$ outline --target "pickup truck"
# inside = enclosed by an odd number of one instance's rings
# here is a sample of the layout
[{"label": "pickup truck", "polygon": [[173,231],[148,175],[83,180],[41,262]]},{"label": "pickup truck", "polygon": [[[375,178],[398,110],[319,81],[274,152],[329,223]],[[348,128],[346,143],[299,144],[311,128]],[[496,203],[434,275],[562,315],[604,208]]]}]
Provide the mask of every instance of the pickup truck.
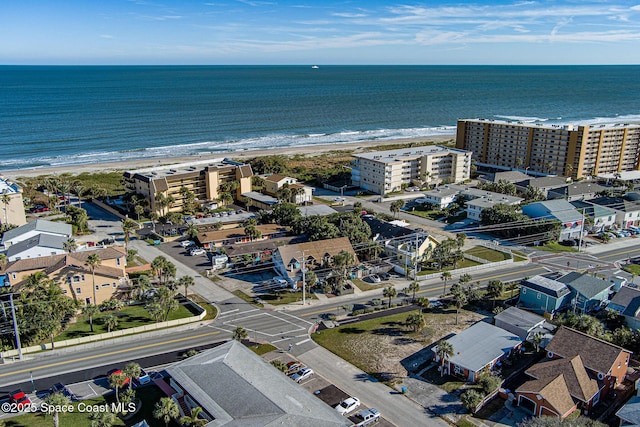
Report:
[{"label": "pickup truck", "polygon": [[361,410],[351,417],[355,423],[352,427],[359,427],[368,425],[373,423],[378,422],[381,416],[379,411],[374,408],[369,409]]}]

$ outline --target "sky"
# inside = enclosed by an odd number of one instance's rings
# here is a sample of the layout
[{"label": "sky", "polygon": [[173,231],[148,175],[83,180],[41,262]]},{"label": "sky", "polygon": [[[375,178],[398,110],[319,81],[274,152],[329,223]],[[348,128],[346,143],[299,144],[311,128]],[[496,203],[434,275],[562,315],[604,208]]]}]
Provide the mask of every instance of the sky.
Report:
[{"label": "sky", "polygon": [[336,65],[441,65],[494,64],[499,65],[542,64],[640,64],[640,1],[609,0],[475,1],[470,2],[371,0],[201,0],[3,0],[0,4],[0,65],[64,65],[173,65],[279,65],[299,64]]}]

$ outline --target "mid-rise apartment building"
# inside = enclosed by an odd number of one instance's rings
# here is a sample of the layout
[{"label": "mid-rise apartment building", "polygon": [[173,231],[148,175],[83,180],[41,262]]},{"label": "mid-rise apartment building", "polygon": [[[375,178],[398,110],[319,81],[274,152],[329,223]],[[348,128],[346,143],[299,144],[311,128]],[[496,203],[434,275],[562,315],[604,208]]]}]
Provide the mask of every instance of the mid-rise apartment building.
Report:
[{"label": "mid-rise apartment building", "polygon": [[374,193],[383,195],[392,192],[401,190],[403,185],[420,184],[424,183],[435,184],[444,182],[455,183],[469,179],[472,153],[469,151],[438,146],[424,146],[401,149],[355,154],[356,159],[352,164],[351,178],[352,184]]},{"label": "mid-rise apartment building", "polygon": [[0,216],[0,223],[3,225],[10,225],[21,226],[26,224],[25,208],[24,206],[21,188],[16,184],[0,176],[0,206],[2,209]]},{"label": "mid-rise apartment building", "polygon": [[636,170],[640,170],[640,124],[563,125],[501,121],[495,120],[472,119],[458,121],[456,148],[472,151],[474,160],[480,164],[491,165],[506,169],[517,169],[539,174],[550,174],[578,178]]},{"label": "mid-rise apartment building", "polygon": [[[200,203],[219,200],[225,190],[225,185],[232,190],[231,194],[234,199],[239,199],[241,194],[251,191],[251,179],[253,173],[250,165],[233,161],[228,159],[219,159],[157,167],[125,172],[124,176],[127,189],[145,197],[148,202],[148,210],[161,214],[172,211],[181,211],[184,204],[184,192],[180,189],[185,188],[194,194],[196,201]],[[174,200],[169,206],[164,206],[156,200],[159,193]]]}]

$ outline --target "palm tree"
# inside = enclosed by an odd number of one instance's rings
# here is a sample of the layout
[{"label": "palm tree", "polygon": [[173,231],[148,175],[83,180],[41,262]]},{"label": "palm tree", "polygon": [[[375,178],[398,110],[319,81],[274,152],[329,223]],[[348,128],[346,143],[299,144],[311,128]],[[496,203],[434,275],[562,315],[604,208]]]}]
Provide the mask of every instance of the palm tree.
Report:
[{"label": "palm tree", "polygon": [[397,290],[392,286],[388,286],[383,289],[383,296],[384,298],[388,298],[388,308],[391,308],[391,299],[397,296]]},{"label": "palm tree", "polygon": [[2,197],[2,202],[4,205],[4,227],[8,227],[8,205],[11,201],[11,197],[7,194],[3,194]]},{"label": "palm tree", "polygon": [[104,324],[107,328],[108,333],[109,333],[118,326],[118,317],[112,314],[111,314],[104,317]]},{"label": "palm tree", "polygon": [[498,280],[492,280],[488,283],[487,288],[487,296],[488,296],[494,300],[493,306],[495,307],[497,300],[498,297],[501,296],[504,290],[504,284],[502,281]]},{"label": "palm tree", "polygon": [[233,339],[237,341],[242,341],[247,338],[248,334],[246,330],[242,327],[238,327],[234,330],[233,335]]},{"label": "palm tree", "polygon": [[113,412],[107,411],[102,412],[101,410],[97,412],[93,412],[90,416],[91,422],[90,427],[111,427],[116,421],[116,416]]},{"label": "palm tree", "polygon": [[102,261],[98,254],[95,253],[88,256],[86,262],[85,260],[85,265],[90,269],[92,276],[93,301],[93,304],[98,304],[97,300],[95,280],[95,272],[96,268],[100,265]]},{"label": "palm tree", "polygon": [[157,324],[158,323],[162,317],[164,313],[164,309],[163,308],[159,303],[155,302],[151,302],[144,307],[155,320]]},{"label": "palm tree", "polygon": [[81,182],[75,181],[72,185],[72,191],[77,195],[80,209],[82,206],[82,197],[83,195],[86,191],[87,190]]},{"label": "palm tree", "polygon": [[156,419],[162,419],[165,423],[166,426],[168,426],[169,422],[179,416],[179,408],[176,402],[172,398],[168,397],[163,397],[156,404],[154,408],[153,415]]},{"label": "palm tree", "polygon": [[191,276],[185,275],[178,279],[178,285],[184,287],[184,297],[187,298],[188,296],[188,289],[189,287],[194,285],[195,283],[194,278]]},{"label": "palm tree", "polygon": [[533,335],[532,340],[532,341],[536,349],[536,352],[539,352],[541,341],[542,343],[543,336],[541,332],[537,332]]},{"label": "palm tree", "polygon": [[393,202],[392,202],[390,206],[390,210],[394,215],[395,218],[400,211],[403,206],[404,208],[405,203],[404,200],[397,200]]},{"label": "palm tree", "polygon": [[129,379],[125,373],[121,371],[117,371],[111,374],[110,374],[108,378],[110,387],[115,389],[116,402],[120,403],[119,398],[119,390],[128,384],[129,384]]},{"label": "palm tree", "polygon": [[460,308],[462,308],[467,302],[467,296],[463,290],[459,289],[458,291],[453,294],[455,304],[456,308],[456,326],[458,323],[458,316]]},{"label": "palm tree", "polygon": [[192,223],[189,223],[187,226],[185,233],[189,239],[193,239],[198,235],[199,231],[196,225]]},{"label": "palm tree", "polygon": [[155,224],[158,220],[159,219],[159,215],[155,212],[151,212],[149,215],[149,219],[151,220],[152,224],[153,231],[155,232]]},{"label": "palm tree", "polygon": [[132,362],[130,362],[124,367],[123,372],[129,380],[130,384],[132,382],[134,378],[136,378],[140,377],[142,370],[142,369],[138,363]]},{"label": "palm tree", "polygon": [[8,257],[5,255],[7,254],[0,254],[0,270],[4,269],[8,263]]},{"label": "palm tree", "polygon": [[452,276],[450,272],[448,271],[443,271],[441,275],[441,280],[443,280],[443,296],[447,294],[446,293],[447,280],[451,279]]},{"label": "palm tree", "polygon": [[179,421],[182,426],[189,427],[196,427],[203,426],[209,422],[205,419],[199,418],[199,414],[203,412],[202,408],[198,406],[195,407],[190,410],[190,416],[186,416],[181,417]]},{"label": "palm tree", "polygon": [[437,345],[437,349],[436,353],[441,363],[441,376],[445,375],[444,374],[444,368],[445,360],[454,355],[454,349],[452,345],[447,341],[443,339],[443,340],[438,341]]},{"label": "palm tree", "polygon": [[92,333],[94,332],[93,323],[93,317],[97,314],[99,313],[99,309],[97,305],[93,304],[88,304],[83,307],[82,311],[87,317],[88,315],[90,325],[90,329]]},{"label": "palm tree", "polygon": [[419,282],[415,281],[413,281],[408,287],[408,289],[411,293],[412,291],[412,301],[415,302],[416,298],[415,299],[416,292],[420,290],[420,286]]},{"label": "palm tree", "polygon": [[420,310],[419,309],[416,313],[410,314],[407,318],[405,323],[410,327],[412,328],[414,332],[417,332],[423,328],[424,328],[425,324],[424,316]]},{"label": "palm tree", "polygon": [[74,253],[77,248],[77,243],[74,239],[70,238],[63,242],[63,249],[68,253],[72,253],[73,251]]},{"label": "palm tree", "polygon": [[128,244],[130,240],[130,236],[133,231],[139,228],[138,223],[134,221],[129,218],[126,218],[126,219],[122,221],[122,228],[125,238],[125,252],[128,248]]},{"label": "palm tree", "polygon": [[140,218],[142,214],[143,214],[145,210],[144,206],[137,204],[134,208],[134,212],[137,216],[137,220],[140,221]]},{"label": "palm tree", "polygon": [[55,427],[59,427],[59,413],[62,409],[64,407],[70,404],[70,399],[66,396],[60,392],[56,392],[48,395],[43,401],[48,404],[48,408],[53,411],[53,419]]}]

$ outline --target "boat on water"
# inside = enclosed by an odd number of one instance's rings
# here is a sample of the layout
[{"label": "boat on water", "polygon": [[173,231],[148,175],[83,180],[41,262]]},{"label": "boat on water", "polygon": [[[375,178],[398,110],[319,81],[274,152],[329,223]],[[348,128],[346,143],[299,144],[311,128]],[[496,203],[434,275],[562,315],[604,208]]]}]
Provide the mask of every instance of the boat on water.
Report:
[{"label": "boat on water", "polygon": [[310,68],[315,69],[319,69],[319,66],[315,65],[314,65]]}]

